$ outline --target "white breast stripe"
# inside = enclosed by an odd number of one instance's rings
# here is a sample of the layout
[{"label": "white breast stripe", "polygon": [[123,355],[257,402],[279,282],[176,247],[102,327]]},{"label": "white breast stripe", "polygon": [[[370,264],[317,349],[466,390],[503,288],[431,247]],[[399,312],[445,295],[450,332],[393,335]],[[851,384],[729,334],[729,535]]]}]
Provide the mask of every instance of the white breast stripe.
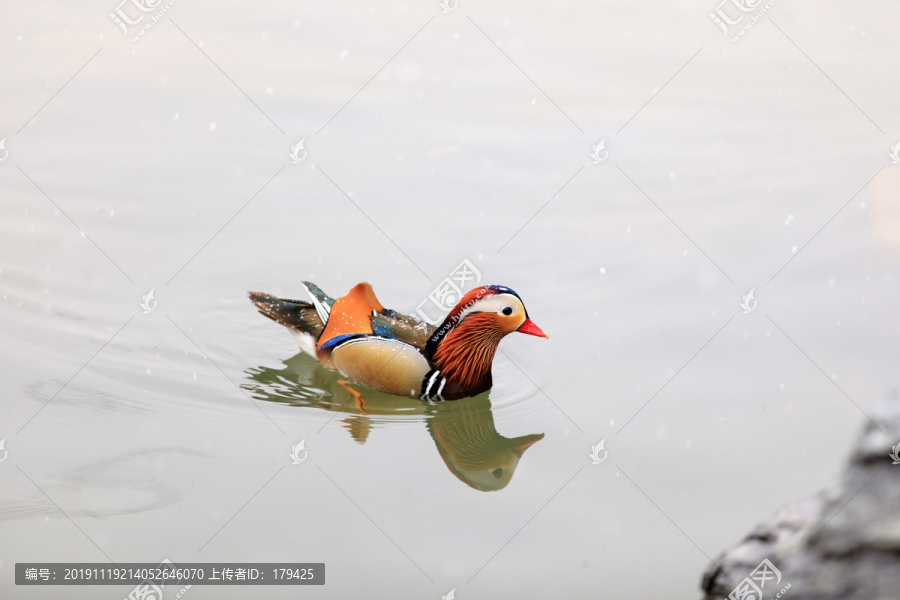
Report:
[{"label": "white breast stripe", "polygon": [[447,378],[441,378],[441,382],[436,395],[439,401],[444,401],[444,399],[441,395],[447,380],[445,379]]},{"label": "white breast stripe", "polygon": [[425,398],[429,398],[430,396],[431,389],[436,379],[440,373],[438,370],[435,370],[429,379],[426,385],[424,394]]}]

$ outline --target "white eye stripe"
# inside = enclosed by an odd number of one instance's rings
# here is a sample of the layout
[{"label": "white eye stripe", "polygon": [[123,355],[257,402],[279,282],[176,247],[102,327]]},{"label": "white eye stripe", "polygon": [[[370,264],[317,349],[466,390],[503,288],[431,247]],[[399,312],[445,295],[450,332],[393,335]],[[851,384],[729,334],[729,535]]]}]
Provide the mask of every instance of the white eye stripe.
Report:
[{"label": "white eye stripe", "polygon": [[471,306],[460,313],[460,319],[471,313],[478,312],[494,312],[501,313],[504,308],[511,308],[513,313],[520,308],[524,313],[524,308],[520,300],[515,295],[502,293],[490,296],[475,302]]}]

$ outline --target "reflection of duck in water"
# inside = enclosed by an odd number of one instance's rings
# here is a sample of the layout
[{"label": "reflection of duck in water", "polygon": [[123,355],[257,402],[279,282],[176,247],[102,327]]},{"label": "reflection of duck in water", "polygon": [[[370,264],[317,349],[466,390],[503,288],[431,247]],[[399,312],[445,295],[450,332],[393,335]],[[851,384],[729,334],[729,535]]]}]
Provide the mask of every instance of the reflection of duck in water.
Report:
[{"label": "reflection of duck in water", "polygon": [[417,400],[367,390],[365,406],[358,405],[351,394],[338,384],[338,374],[320,368],[314,359],[302,353],[284,361],[285,369],[258,367],[247,371],[252,382],[242,385],[256,399],[308,407],[347,414],[341,421],[355,441],[365,443],[372,431],[388,423],[412,419],[425,421],[428,430],[442,458],[450,471],[463,482],[477,490],[492,491],[504,488],[510,481],[523,452],[545,435],[535,434],[512,438],[501,436],[496,429],[488,393],[460,401],[429,404]]},{"label": "reflection of duck in water", "polygon": [[483,491],[494,491],[504,488],[509,482],[524,451],[544,437],[543,433],[522,436],[510,439],[499,434],[495,427],[489,398],[487,394],[461,402],[440,404],[435,406],[435,414],[427,422],[427,426],[441,456],[449,470],[462,481],[475,489]]},{"label": "reflection of duck in water", "polygon": [[368,283],[359,283],[344,296],[334,301],[312,283],[304,282],[312,302],[283,299],[259,292],[250,292],[250,299],[263,315],[287,327],[299,342],[301,349],[313,356],[325,366],[338,372],[352,381],[383,392],[428,400],[451,400],[479,394],[492,387],[491,367],[497,347],[504,336],[515,331],[543,337],[549,337],[530,320],[518,294],[509,288],[494,285],[475,288],[464,296],[439,327],[435,328],[415,318],[383,307]]}]

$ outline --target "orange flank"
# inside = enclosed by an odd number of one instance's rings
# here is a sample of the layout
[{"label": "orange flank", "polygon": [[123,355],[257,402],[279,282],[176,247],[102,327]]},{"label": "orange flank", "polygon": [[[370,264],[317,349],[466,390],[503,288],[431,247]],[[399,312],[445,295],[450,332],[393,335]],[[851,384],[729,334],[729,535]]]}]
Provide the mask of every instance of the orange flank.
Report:
[{"label": "orange flank", "polygon": [[373,333],[370,319],[373,311],[384,311],[383,307],[376,297],[371,285],[366,282],[361,282],[355,286],[344,296],[336,300],[332,306],[329,319],[325,328],[318,340],[317,348],[319,348],[329,340],[340,335],[355,334],[369,334]]}]

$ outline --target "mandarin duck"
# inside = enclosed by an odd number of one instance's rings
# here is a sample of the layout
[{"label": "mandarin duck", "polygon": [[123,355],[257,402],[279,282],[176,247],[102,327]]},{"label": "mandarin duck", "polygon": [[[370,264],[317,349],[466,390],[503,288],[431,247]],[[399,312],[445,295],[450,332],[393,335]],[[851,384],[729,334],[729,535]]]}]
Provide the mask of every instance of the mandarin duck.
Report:
[{"label": "mandarin duck", "polygon": [[261,314],[288,328],[303,350],[313,356],[324,366],[338,372],[351,381],[384,392],[429,400],[451,400],[480,394],[492,386],[491,365],[500,340],[514,331],[547,338],[547,334],[531,321],[519,295],[510,288],[494,285],[478,287],[466,293],[438,327],[386,308],[378,301],[370,283],[359,283],[345,295],[334,300],[311,282],[303,282],[312,302],[279,298],[266,293],[250,292],[249,297]]}]

